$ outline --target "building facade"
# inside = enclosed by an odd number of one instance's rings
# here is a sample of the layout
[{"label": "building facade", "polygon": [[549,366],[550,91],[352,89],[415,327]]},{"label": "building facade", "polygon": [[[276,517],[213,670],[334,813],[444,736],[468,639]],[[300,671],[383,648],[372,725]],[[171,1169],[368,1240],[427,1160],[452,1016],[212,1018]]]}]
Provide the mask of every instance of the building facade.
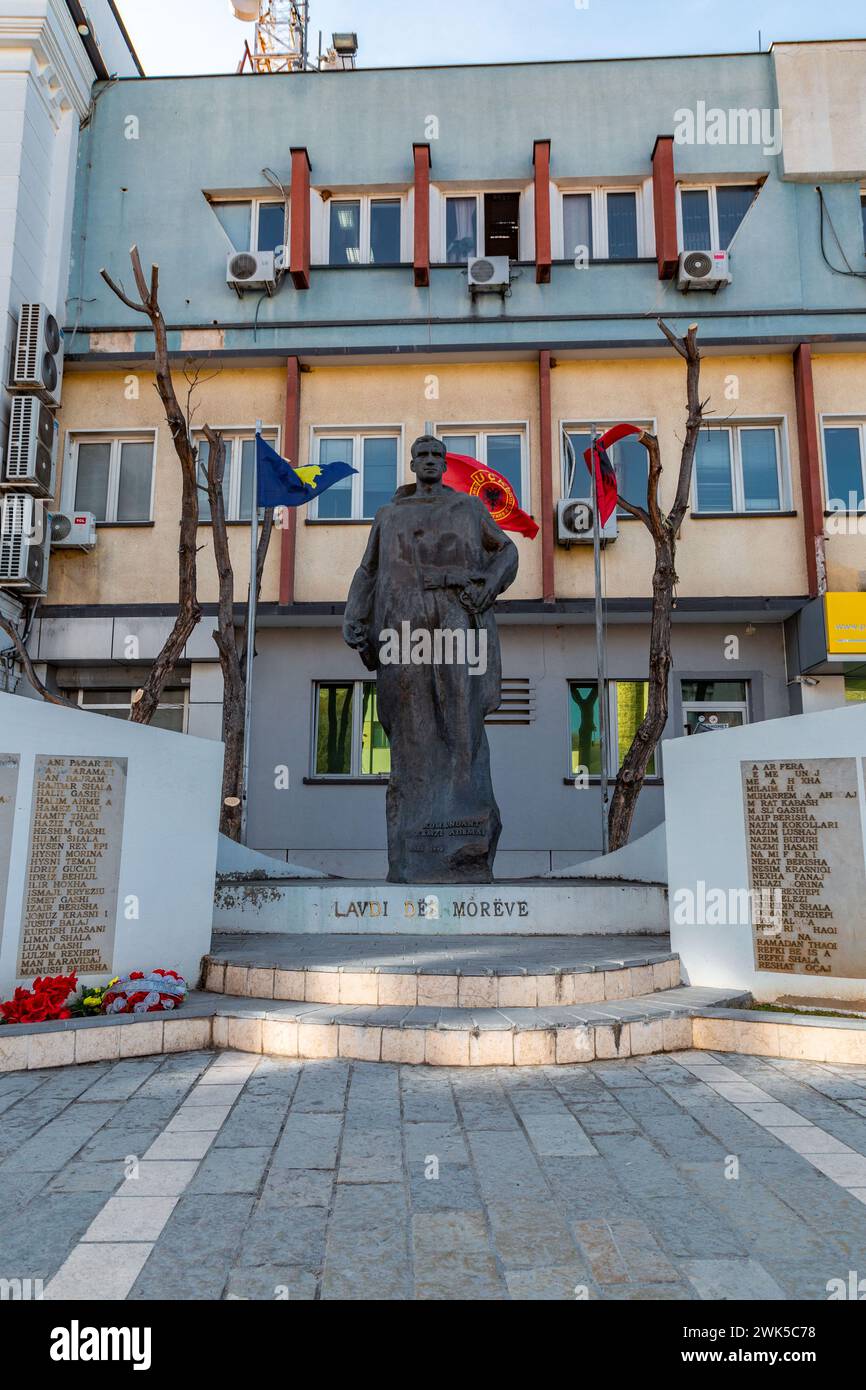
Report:
[{"label": "building facade", "polygon": [[[282,859],[335,872],[376,875],[384,871],[387,747],[375,715],[375,683],[341,638],[341,610],[375,510],[407,479],[410,441],[427,430],[503,473],[541,529],[534,541],[518,536],[520,575],[496,606],[503,648],[504,699],[488,730],[503,825],[497,875],[535,875],[599,852],[600,800],[592,545],[558,542],[557,502],[590,490],[581,457],[590,429],[625,420],[650,427],[661,441],[663,499],[670,504],[685,423],[685,367],[657,328],[658,316],[679,332],[697,322],[708,417],[699,445],[690,507],[680,535],[668,738],[707,725],[761,720],[861,696],[866,665],[866,244],[865,42],[776,45],[769,53],[469,67],[120,80],[103,87],[80,141],[68,295],[57,510],[94,512],[98,541],[92,553],[56,549],[29,645],[44,679],[87,706],[120,716],[172,622],[181,477],[152,380],[150,334],[99,278],[101,266],[130,287],[129,245],[160,266],[160,292],[177,379],[194,381],[192,427],[222,428],[229,443],[226,491],[239,615],[246,595],[254,421],[298,465],[346,458],[359,472],[275,532],[265,570],[257,641],[249,818],[249,843]],[[644,710],[653,550],[641,522],[623,515],[603,552],[610,754],[615,769]],[[199,593],[207,607],[158,720],[206,738],[220,735],[221,681],[212,634],[217,579],[206,516],[200,526]],[[243,291],[226,282],[229,256],[275,252],[277,269]],[[621,493],[645,500],[646,458],[638,443],[615,448]],[[664,742],[639,802],[635,835],[663,816]],[[474,292],[467,262],[499,256],[509,261],[501,292]],[[683,288],[682,254],[706,252],[710,276]]]}]

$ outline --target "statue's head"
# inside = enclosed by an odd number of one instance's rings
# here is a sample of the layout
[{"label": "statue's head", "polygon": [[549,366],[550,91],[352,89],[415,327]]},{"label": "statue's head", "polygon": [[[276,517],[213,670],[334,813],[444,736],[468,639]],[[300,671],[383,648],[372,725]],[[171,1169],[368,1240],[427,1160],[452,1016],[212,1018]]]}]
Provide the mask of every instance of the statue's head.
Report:
[{"label": "statue's head", "polygon": [[446,469],[446,450],[443,441],[431,435],[424,435],[414,441],[411,448],[411,469],[421,483],[435,483],[440,481]]}]

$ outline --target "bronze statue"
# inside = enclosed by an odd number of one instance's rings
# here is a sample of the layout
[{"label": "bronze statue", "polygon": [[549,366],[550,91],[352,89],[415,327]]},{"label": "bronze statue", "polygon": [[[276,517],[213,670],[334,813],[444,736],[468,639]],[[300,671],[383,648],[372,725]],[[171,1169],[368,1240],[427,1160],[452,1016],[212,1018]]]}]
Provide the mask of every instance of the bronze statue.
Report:
[{"label": "bronze statue", "polygon": [[490,883],[501,823],[491,781],[484,717],[499,706],[501,695],[501,660],[493,607],[496,597],[515,580],[518,552],[479,498],[454,491],[441,482],[446,466],[444,443],[433,436],[422,436],[412,444],[411,465],[417,483],[399,487],[391,501],[377,512],[363,559],[351,583],[343,624],[344,640],[359,652],[366,667],[376,672],[378,716],[391,744],[391,769],[386,801],[390,883]]}]

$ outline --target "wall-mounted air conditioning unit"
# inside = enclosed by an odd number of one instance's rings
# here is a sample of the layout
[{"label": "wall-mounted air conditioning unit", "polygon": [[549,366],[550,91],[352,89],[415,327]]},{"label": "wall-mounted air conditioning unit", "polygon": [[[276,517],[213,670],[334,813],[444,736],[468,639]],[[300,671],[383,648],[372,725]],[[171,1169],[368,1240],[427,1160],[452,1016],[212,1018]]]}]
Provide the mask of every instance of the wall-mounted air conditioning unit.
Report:
[{"label": "wall-mounted air conditioning unit", "polygon": [[511,277],[509,257],[505,256],[491,256],[470,259],[467,268],[468,287],[471,294],[484,293],[497,293],[504,294],[510,289]]},{"label": "wall-mounted air conditioning unit", "polygon": [[67,512],[52,512],[50,519],[50,543],[52,548],[75,548],[91,552],[97,544],[97,528],[94,514],[86,511]]},{"label": "wall-mounted air conditioning unit", "polygon": [[47,405],[57,406],[60,402],[63,371],[63,347],[62,334],[56,319],[43,305],[36,303],[25,303],[20,306],[10,385],[13,389],[35,391]]},{"label": "wall-mounted air conditioning unit", "polygon": [[31,490],[41,497],[53,497],[55,489],[58,427],[54,414],[37,396],[32,394],[12,397],[4,481],[7,486]]},{"label": "wall-mounted air conditioning unit", "polygon": [[[569,548],[572,544],[593,543],[594,519],[594,512],[591,498],[568,498],[557,501],[557,542]],[[600,537],[602,544],[615,540],[618,534],[617,515],[615,509],[602,527]]]},{"label": "wall-mounted air conditioning unit", "polygon": [[678,264],[677,287],[683,291],[702,290],[716,292],[722,287],[732,283],[728,255],[726,251],[694,250],[680,254]]},{"label": "wall-mounted air conditioning unit", "polygon": [[241,251],[228,254],[226,276],[227,284],[235,289],[239,295],[246,289],[265,290],[270,294],[276,287],[277,270],[274,251],[254,252]]},{"label": "wall-mounted air conditioning unit", "polygon": [[50,540],[48,517],[41,503],[30,494],[7,493],[0,500],[0,588],[10,588],[22,593],[40,596],[47,593]]}]

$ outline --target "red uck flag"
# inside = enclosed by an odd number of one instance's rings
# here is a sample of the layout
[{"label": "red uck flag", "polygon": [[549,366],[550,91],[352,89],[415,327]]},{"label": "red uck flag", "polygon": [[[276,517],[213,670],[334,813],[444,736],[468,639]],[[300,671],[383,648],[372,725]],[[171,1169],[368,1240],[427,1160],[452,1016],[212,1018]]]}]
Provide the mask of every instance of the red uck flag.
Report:
[{"label": "red uck flag", "polygon": [[537,535],[539,528],[533,519],[519,508],[513,488],[504,476],[473,458],[447,452],[446,457],[446,471],[443,476],[443,483],[456,491],[479,497],[487,507],[494,519],[502,529],[521,533],[531,539]]},{"label": "red uck flag", "polygon": [[[629,435],[643,433],[641,428],[630,424],[620,423],[608,429],[594,442],[593,451],[595,457],[597,498],[600,524],[604,526],[615,509],[617,502],[617,482],[614,468],[606,451],[606,447]],[[583,455],[588,469],[591,473],[590,449],[586,449]]]}]

